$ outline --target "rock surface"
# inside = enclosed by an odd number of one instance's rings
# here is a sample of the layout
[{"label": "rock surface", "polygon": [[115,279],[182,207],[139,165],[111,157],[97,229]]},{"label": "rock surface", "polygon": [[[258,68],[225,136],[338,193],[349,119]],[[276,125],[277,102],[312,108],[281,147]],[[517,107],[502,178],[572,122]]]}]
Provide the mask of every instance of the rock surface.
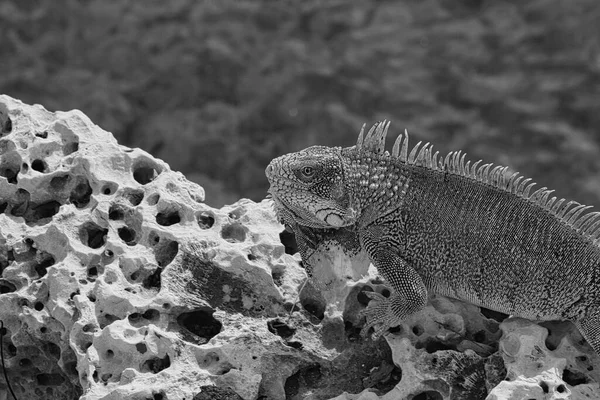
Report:
[{"label": "rock surface", "polygon": [[[5,95],[0,97],[0,317],[3,323],[2,346],[10,385],[19,399],[284,399],[443,399],[600,398],[600,361],[570,323],[535,323],[506,316],[446,298],[433,297],[427,307],[377,342],[359,338],[361,323],[356,316],[367,301],[364,290],[386,291],[362,253],[347,260],[337,250],[335,236],[323,243],[315,256],[315,272],[322,284],[303,284],[306,276],[294,251],[293,238],[276,222],[269,200],[255,203],[246,199],[217,210],[204,204],[204,190],[144,151],[126,148],[78,111],[50,113],[40,106],[28,106]],[[5,380],[0,380],[0,399],[11,399]]]}]

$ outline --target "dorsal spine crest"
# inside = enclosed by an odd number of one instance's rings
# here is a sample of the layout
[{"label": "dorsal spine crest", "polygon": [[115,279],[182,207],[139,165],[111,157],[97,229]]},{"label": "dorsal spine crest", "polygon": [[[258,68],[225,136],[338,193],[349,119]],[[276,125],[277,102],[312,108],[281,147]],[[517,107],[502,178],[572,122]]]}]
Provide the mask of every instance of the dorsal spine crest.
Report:
[{"label": "dorsal spine crest", "polygon": [[499,189],[520,197],[533,203],[547,211],[563,222],[582,234],[588,236],[596,245],[600,245],[600,212],[585,212],[593,206],[582,205],[574,201],[570,201],[565,204],[566,199],[554,197],[548,199],[554,191],[544,187],[531,191],[536,184],[531,178],[525,178],[517,172],[508,172],[509,168],[504,166],[495,166],[491,163],[481,165],[481,159],[473,163],[466,159],[466,154],[461,151],[450,152],[444,157],[440,156],[438,151],[432,153],[433,146],[427,143],[421,147],[422,142],[418,142],[409,152],[409,135],[407,131],[397,137],[393,145],[391,153],[385,150],[385,144],[390,122],[385,120],[372,125],[365,137],[364,133],[365,125],[361,128],[355,148],[368,160],[378,160],[385,165],[385,159],[393,159],[405,164],[423,167],[435,171],[439,171],[468,178]]}]

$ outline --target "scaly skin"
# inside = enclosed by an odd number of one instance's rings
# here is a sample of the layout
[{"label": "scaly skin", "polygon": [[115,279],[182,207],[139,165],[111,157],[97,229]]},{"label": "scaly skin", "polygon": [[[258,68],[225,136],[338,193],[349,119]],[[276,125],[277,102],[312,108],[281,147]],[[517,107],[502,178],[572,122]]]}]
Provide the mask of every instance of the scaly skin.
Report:
[{"label": "scaly skin", "polygon": [[440,160],[426,145],[407,154],[408,139],[399,138],[391,154],[383,150],[388,124],[375,124],[364,140],[362,131],[356,146],[345,148],[313,147],[274,159],[266,169],[276,210],[282,222],[291,227],[299,238],[303,258],[309,254],[325,228],[355,231],[360,246],[392,289],[392,294],[388,299],[374,293],[365,313],[367,320],[363,334],[374,326],[376,337],[425,305],[429,291],[516,316],[537,320],[571,320],[600,355],[600,249],[598,245],[600,213],[585,213],[587,207],[550,197],[551,191],[542,188],[530,195],[531,185],[517,174],[507,174],[507,168],[472,165],[457,151]]}]

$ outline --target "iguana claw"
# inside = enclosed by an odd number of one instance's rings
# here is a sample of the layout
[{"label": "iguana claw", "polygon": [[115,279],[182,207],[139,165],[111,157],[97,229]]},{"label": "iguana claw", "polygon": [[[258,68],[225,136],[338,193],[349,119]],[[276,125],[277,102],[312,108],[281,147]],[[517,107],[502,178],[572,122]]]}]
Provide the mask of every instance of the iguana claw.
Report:
[{"label": "iguana claw", "polygon": [[366,322],[360,333],[363,338],[368,338],[370,328],[374,328],[374,334],[370,337],[374,340],[376,340],[384,334],[390,328],[397,325],[399,321],[394,315],[391,308],[392,302],[392,298],[388,298],[376,292],[362,292],[371,299],[367,307],[359,313],[359,318],[366,317]]}]

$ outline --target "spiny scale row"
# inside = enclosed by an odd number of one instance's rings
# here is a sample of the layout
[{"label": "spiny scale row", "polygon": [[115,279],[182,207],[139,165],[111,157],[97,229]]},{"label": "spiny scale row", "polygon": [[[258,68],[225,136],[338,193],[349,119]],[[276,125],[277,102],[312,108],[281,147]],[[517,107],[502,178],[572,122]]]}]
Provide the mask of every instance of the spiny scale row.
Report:
[{"label": "spiny scale row", "polygon": [[439,152],[432,153],[432,145],[427,143],[421,147],[421,141],[408,153],[409,136],[406,130],[404,135],[400,134],[394,143],[391,154],[385,150],[385,143],[390,122],[384,120],[373,125],[364,137],[364,124],[359,134],[356,147],[360,151],[368,151],[378,154],[383,154],[397,159],[409,165],[423,166],[433,170],[446,172],[473,179],[511,193],[533,202],[548,211],[567,224],[581,233],[590,236],[596,244],[600,244],[600,212],[594,212],[584,213],[593,206],[586,206],[574,201],[565,202],[564,198],[559,199],[555,197],[549,198],[553,190],[549,190],[545,187],[539,188],[530,194],[532,188],[536,185],[531,178],[526,178],[517,173],[507,174],[509,167],[499,166],[494,167],[491,163],[480,165],[481,160],[472,164],[469,160],[465,161],[466,154],[459,151],[450,152],[444,157],[439,156]]}]

